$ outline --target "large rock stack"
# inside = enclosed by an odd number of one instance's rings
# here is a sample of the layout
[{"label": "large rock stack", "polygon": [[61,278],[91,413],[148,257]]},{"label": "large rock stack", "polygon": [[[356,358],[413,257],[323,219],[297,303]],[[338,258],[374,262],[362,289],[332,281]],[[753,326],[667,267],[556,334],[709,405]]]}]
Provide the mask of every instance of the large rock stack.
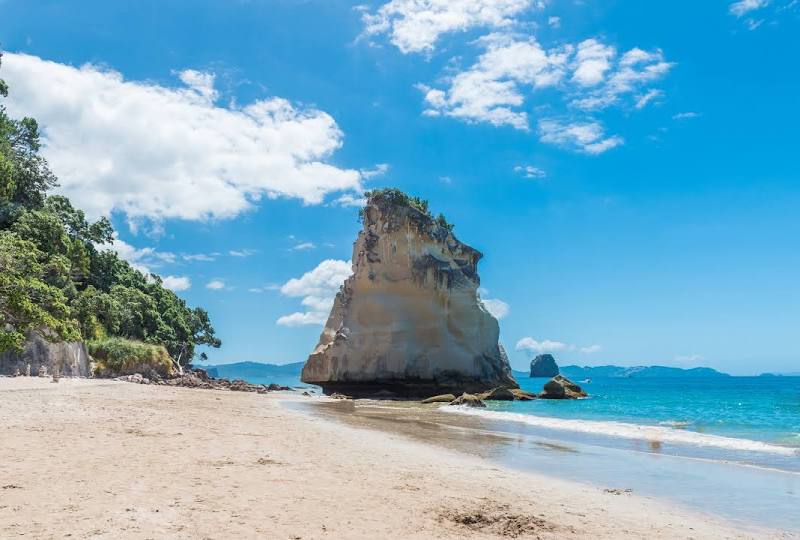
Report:
[{"label": "large rock stack", "polygon": [[426,210],[409,203],[405,196],[393,191],[372,193],[363,212],[363,229],[359,234],[353,250],[353,273],[341,287],[318,344],[302,369],[303,382],[321,385],[326,393],[337,392],[353,396],[392,395],[399,397],[423,397],[446,393],[481,392],[500,386],[517,388],[506,355],[498,341],[499,323],[484,307],[477,293],[479,282],[477,264],[483,254],[457,240],[443,219],[434,220]]}]

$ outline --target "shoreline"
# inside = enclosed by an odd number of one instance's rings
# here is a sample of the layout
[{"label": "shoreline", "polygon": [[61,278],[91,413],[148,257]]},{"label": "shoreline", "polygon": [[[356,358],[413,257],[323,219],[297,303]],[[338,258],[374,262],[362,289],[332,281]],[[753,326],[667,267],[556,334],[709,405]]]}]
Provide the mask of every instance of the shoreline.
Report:
[{"label": "shoreline", "polygon": [[[320,415],[333,422],[402,435],[422,442],[472,455],[515,470],[550,476],[560,470],[563,478],[604,489],[626,490],[690,509],[703,511],[742,525],[781,528],[800,533],[800,518],[796,518],[796,509],[800,503],[800,471],[739,461],[673,452],[674,446],[644,440],[632,441],[625,439],[617,446],[598,446],[596,438],[587,438],[581,433],[533,429],[529,426],[478,414],[453,414],[452,408],[436,404],[423,406],[364,400],[355,402],[292,402],[289,407]],[[479,409],[466,412],[486,412]]]},{"label": "shoreline", "polygon": [[0,484],[0,537],[60,538],[66,536],[108,538],[492,538],[794,538],[796,533],[756,527],[742,529],[739,524],[634,493],[606,492],[596,486],[507,467],[482,457],[411,439],[404,434],[353,426],[293,410],[291,403],[324,402],[323,398],[305,398],[286,393],[261,394],[142,385],[111,381],[65,380],[58,384],[33,379],[0,379]]}]

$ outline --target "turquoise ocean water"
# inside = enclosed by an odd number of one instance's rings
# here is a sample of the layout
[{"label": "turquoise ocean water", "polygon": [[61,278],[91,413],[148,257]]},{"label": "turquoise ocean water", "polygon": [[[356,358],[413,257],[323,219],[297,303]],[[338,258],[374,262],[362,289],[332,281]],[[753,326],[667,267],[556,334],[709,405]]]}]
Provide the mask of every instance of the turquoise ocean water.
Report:
[{"label": "turquoise ocean water", "polygon": [[[488,402],[486,409],[475,410],[461,409],[452,412],[478,416],[506,423],[520,424],[549,436],[604,446],[631,448],[677,455],[733,461],[800,472],[800,377],[715,377],[711,378],[603,378],[581,383],[590,398],[564,401],[538,400],[526,402]],[[523,389],[540,392],[547,379],[521,378],[517,380]]]}]

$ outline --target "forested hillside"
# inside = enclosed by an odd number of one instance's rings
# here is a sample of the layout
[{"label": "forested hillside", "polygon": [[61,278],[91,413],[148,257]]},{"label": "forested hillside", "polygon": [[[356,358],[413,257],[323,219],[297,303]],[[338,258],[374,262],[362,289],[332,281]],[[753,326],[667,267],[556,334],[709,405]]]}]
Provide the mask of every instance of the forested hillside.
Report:
[{"label": "forested hillside", "polygon": [[173,292],[163,287],[161,279],[155,275],[144,275],[109,249],[114,232],[111,222],[105,218],[92,222],[64,196],[49,194],[58,182],[40,153],[40,133],[36,120],[31,118],[13,119],[8,116],[3,101],[13,89],[0,79],[0,352],[23,347],[26,332],[35,331],[52,340],[83,340],[95,345],[113,343],[120,354],[141,349],[141,345],[124,342],[131,340],[164,347],[176,364],[185,365],[194,357],[196,345],[220,346],[206,311],[201,308],[191,308]]}]

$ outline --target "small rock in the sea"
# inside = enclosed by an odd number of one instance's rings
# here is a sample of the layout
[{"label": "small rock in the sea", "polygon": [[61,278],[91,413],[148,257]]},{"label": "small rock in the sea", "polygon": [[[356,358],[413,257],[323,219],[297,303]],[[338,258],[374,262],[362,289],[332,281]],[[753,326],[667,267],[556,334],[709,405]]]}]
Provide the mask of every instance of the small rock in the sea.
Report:
[{"label": "small rock in the sea", "polygon": [[301,394],[304,396],[310,397],[312,395],[307,391],[305,391]]},{"label": "small rock in the sea", "polygon": [[578,385],[561,375],[556,376],[544,384],[544,392],[539,396],[544,399],[576,399],[588,396]]},{"label": "small rock in the sea", "polygon": [[539,354],[531,361],[530,368],[530,377],[534,378],[537,377],[554,377],[559,375],[559,368],[554,357],[550,354]]},{"label": "small rock in the sea", "polygon": [[472,394],[463,393],[462,395],[450,402],[450,405],[463,405],[471,407],[478,407],[476,408],[486,407],[485,403],[477,396]]},{"label": "small rock in the sea", "polygon": [[449,403],[456,399],[456,396],[452,394],[442,394],[427,398],[422,400],[421,403],[425,404],[434,403]]},{"label": "small rock in the sea", "polygon": [[520,389],[511,389],[511,391],[514,395],[516,400],[523,401],[528,401],[536,399],[537,395],[534,393],[530,392]]},{"label": "small rock in the sea", "polygon": [[485,393],[480,396],[483,400],[492,400],[509,401],[513,401],[515,397],[514,393],[509,389],[505,387],[497,387],[488,392]]}]

